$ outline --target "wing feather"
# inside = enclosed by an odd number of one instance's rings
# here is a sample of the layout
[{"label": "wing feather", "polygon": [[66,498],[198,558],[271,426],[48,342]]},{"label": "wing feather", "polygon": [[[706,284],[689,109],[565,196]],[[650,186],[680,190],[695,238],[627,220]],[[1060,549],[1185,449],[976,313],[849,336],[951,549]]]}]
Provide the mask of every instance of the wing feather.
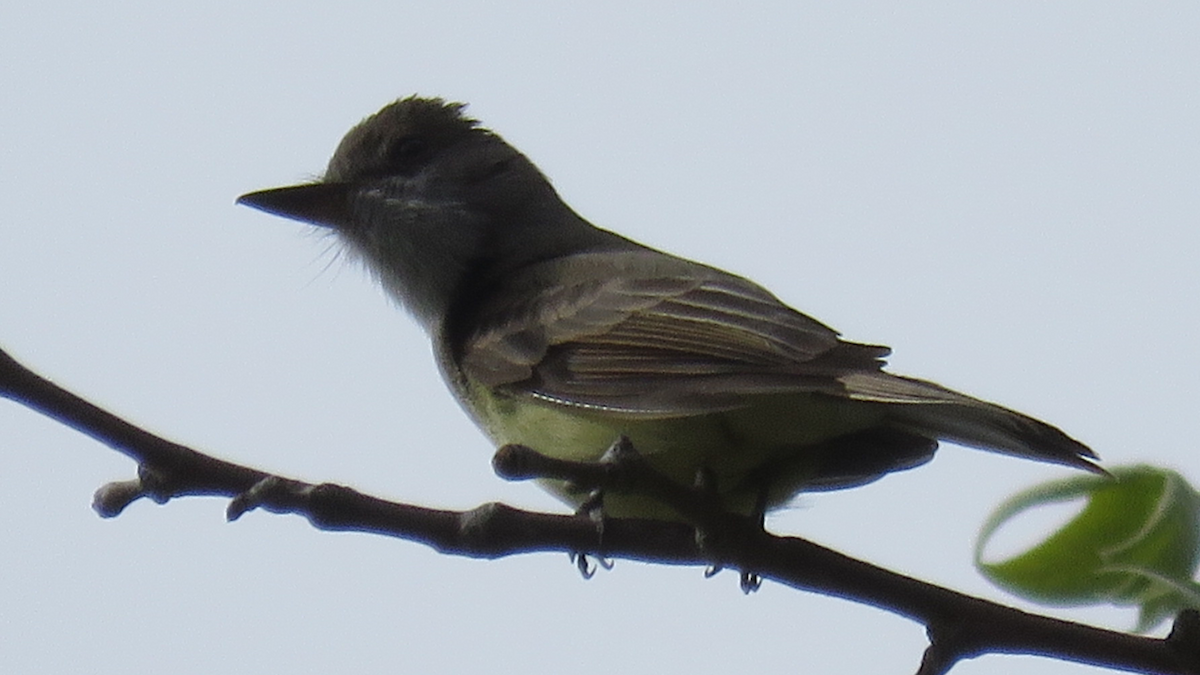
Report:
[{"label": "wing feather", "polygon": [[861,370],[878,371],[887,348],[842,342],[834,330],[790,308],[752,282],[709,267],[654,252],[633,252],[579,255],[534,266],[506,281],[504,288],[480,304],[472,324],[477,328],[460,345],[458,363],[467,375],[487,385],[570,405],[620,410],[633,414],[687,414],[733,408],[744,394],[813,391],[842,392],[839,374]]}]

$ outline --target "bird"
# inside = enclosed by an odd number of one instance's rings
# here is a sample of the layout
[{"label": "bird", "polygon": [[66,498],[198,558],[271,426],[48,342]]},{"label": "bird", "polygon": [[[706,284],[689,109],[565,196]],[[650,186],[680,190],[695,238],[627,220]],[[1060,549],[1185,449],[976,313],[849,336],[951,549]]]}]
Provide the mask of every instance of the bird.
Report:
[{"label": "bird", "polygon": [[[311,182],[244,194],[238,203],[330,230],[429,334],[439,369],[455,398],[495,445],[520,444],[555,458],[595,462],[616,439],[626,438],[657,471],[684,485],[705,471],[723,508],[740,513],[765,512],[785,505],[804,492],[855,487],[930,461],[940,441],[1103,473],[1092,450],[1054,426],[1016,411],[923,380],[884,371],[888,347],[845,341],[837,331],[790,306],[745,277],[649,247],[588,222],[568,205],[532,161],[470,115],[462,103],[415,95],[394,101],[350,130],[337,147],[322,177]],[[678,513],[652,494],[605,494],[604,513],[614,517],[678,518]],[[589,491],[568,482],[546,479],[542,485],[571,506],[585,504]]]}]

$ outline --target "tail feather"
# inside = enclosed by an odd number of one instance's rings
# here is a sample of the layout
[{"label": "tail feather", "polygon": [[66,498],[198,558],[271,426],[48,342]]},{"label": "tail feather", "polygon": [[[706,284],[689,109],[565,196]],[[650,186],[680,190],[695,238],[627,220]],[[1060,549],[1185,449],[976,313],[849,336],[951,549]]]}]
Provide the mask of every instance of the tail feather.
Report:
[{"label": "tail feather", "polygon": [[848,396],[853,399],[889,403],[893,419],[899,426],[931,437],[972,447],[1070,466],[1100,474],[1108,473],[1092,461],[1098,457],[1090,448],[1055,427],[1023,414],[995,404],[961,394],[927,381],[897,376],[878,371],[873,373],[854,373],[843,378]]}]

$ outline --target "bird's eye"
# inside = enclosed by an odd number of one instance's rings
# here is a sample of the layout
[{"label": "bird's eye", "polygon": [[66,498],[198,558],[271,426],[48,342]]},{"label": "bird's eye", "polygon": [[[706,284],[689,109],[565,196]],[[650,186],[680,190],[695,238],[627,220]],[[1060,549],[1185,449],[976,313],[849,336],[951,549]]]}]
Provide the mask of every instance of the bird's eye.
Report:
[{"label": "bird's eye", "polygon": [[417,137],[409,136],[398,139],[387,147],[386,152],[386,156],[389,162],[399,164],[408,163],[413,161],[424,155],[427,149],[427,143],[422,139]]}]

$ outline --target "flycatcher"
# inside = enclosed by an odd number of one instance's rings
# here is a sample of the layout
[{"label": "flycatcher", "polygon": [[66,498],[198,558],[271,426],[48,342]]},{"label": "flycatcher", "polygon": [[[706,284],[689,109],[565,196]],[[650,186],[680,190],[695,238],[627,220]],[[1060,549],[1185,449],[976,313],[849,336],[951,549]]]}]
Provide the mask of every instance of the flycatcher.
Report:
[{"label": "flycatcher", "polygon": [[[566,205],[533,162],[462,111],[465,105],[412,96],[389,105],[351,130],[339,144],[322,179],[313,183],[249,193],[237,201],[273,214],[331,228],[430,335],[441,371],[454,395],[495,444],[521,443],[553,457],[594,461],[623,433],[658,470],[688,485],[701,467],[710,471],[727,508],[747,512],[758,506],[777,507],[801,491],[853,487],[930,460],[940,440],[1100,472],[1088,447],[1038,419],[924,381],[883,372],[887,347],[842,341],[835,330],[793,309],[753,282],[719,269],[666,254],[590,224]],[[607,494],[604,508],[613,516],[671,517],[669,510],[643,495]],[[569,503],[579,504],[586,495],[566,484],[547,481],[547,487]]]}]

